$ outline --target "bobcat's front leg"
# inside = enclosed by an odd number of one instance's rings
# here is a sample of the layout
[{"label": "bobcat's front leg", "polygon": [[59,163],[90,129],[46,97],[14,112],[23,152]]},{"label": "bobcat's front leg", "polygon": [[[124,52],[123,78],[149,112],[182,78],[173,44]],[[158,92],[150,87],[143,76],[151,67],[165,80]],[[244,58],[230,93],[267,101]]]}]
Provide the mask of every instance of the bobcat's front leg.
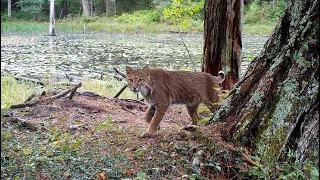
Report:
[{"label": "bobcat's front leg", "polygon": [[147,110],[144,117],[145,120],[149,125],[155,113],[155,106],[150,105]]},{"label": "bobcat's front leg", "polygon": [[146,132],[141,136],[144,137],[148,137],[153,136],[159,127],[159,125],[165,114],[169,106],[169,104],[165,104],[165,105],[155,107],[155,112],[153,117],[149,125],[149,127],[147,131],[148,132]]}]

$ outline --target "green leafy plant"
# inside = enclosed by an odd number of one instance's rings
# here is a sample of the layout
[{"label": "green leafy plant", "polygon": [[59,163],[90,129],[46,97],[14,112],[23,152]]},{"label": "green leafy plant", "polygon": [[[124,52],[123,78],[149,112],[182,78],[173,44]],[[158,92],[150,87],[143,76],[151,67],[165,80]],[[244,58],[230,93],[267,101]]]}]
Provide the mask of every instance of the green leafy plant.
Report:
[{"label": "green leafy plant", "polygon": [[173,0],[171,6],[167,8],[164,8],[163,13],[165,18],[169,20],[170,20],[171,23],[179,25],[181,29],[186,29],[188,28],[190,24],[191,18],[193,16],[198,12],[199,12],[203,9],[204,3],[204,1],[192,2],[194,1],[186,0]]}]

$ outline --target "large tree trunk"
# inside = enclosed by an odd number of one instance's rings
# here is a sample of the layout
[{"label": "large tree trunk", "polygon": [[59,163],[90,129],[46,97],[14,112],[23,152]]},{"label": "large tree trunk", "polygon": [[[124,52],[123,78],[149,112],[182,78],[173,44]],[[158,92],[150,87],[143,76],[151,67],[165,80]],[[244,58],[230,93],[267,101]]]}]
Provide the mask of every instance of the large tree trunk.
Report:
[{"label": "large tree trunk", "polygon": [[228,98],[223,103],[210,121],[219,120],[226,122],[226,134],[236,143],[249,147],[264,160],[277,160],[281,158],[285,158],[289,149],[296,151],[296,160],[303,161],[311,157],[312,153],[319,148],[319,101],[319,54],[318,50],[319,44],[319,0],[299,0],[301,1],[289,2],[287,8],[276,26],[272,35],[265,45],[259,56],[255,58],[248,68],[245,74],[241,79],[234,87]]},{"label": "large tree trunk", "polygon": [[83,11],[85,16],[87,17],[91,16],[90,15],[89,3],[88,0],[82,0]]},{"label": "large tree trunk", "polygon": [[241,27],[242,14],[243,0],[217,0],[213,1],[207,0],[205,1],[204,16],[204,47],[202,61],[202,71],[207,72],[213,75],[217,75],[219,70],[223,70],[226,74],[226,79],[223,85],[224,89],[231,89],[234,83],[238,82],[239,75],[239,71],[241,63],[241,59],[242,41],[241,43],[242,25]]},{"label": "large tree trunk", "polygon": [[49,30],[49,34],[50,36],[54,36],[56,35],[55,32],[54,24],[55,22],[55,11],[54,4],[54,0],[50,0],[50,19]]},{"label": "large tree trunk", "polygon": [[11,0],[8,0],[8,17],[11,17]]}]

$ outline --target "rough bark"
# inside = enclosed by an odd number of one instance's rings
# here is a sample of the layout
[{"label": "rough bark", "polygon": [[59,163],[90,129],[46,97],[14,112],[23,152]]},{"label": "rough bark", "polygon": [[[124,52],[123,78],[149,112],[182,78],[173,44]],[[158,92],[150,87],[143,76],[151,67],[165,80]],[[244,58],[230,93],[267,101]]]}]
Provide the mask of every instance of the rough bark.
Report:
[{"label": "rough bark", "polygon": [[87,17],[91,16],[90,15],[89,3],[88,0],[82,0],[83,11],[85,16]]},{"label": "rough bark", "polygon": [[232,89],[233,84],[234,84],[238,81],[240,73],[241,60],[242,56],[242,16],[243,4],[243,0],[230,0],[232,1],[227,1],[228,3],[227,17],[226,40],[225,55],[223,55],[223,63],[222,70],[227,73],[226,74],[226,79],[223,83],[222,86],[226,89]]},{"label": "rough bark", "polygon": [[316,149],[319,149],[319,136],[318,121],[319,79],[319,54],[318,50],[319,44],[319,0],[308,0],[304,1],[300,1],[290,2],[275,28],[272,35],[265,45],[262,51],[253,61],[249,66],[245,74],[233,88],[229,96],[214,115],[210,122],[217,120],[225,121],[227,125],[226,132],[235,143],[249,147],[259,156],[264,160],[277,160],[281,158],[286,159],[286,154],[289,148],[296,152],[296,160],[303,161],[308,159]]},{"label": "rough bark", "polygon": [[49,32],[49,36],[53,36],[57,35],[55,33],[54,22],[55,24],[55,11],[54,4],[54,0],[50,0],[50,17]]},{"label": "rough bark", "polygon": [[202,71],[207,72],[213,75],[218,75],[219,70],[223,70],[226,74],[226,79],[223,85],[224,89],[231,89],[234,83],[238,82],[239,74],[239,68],[241,64],[241,56],[242,44],[241,39],[242,25],[241,27],[242,16],[243,0],[230,0],[226,1],[224,0],[210,1],[205,1],[204,16],[204,47],[202,61]]}]

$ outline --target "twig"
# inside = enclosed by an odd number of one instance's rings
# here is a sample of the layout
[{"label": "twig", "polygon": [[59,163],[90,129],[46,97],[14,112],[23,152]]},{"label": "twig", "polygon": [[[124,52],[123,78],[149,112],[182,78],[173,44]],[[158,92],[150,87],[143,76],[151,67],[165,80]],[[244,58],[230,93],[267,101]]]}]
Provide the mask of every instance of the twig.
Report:
[{"label": "twig", "polygon": [[182,41],[182,42],[186,49],[190,59],[192,62],[192,59],[189,51],[183,39],[182,34],[177,24],[176,26],[177,28]]},{"label": "twig", "polygon": [[124,120],[121,120],[117,121],[112,121],[109,123],[126,123],[128,121]]},{"label": "twig", "polygon": [[77,86],[71,89],[71,92],[69,96],[69,99],[72,99],[77,89],[82,86],[82,83],[79,83]]},{"label": "twig", "polygon": [[30,101],[35,97],[35,93],[32,93],[25,101],[24,103],[26,103]]},{"label": "twig", "polygon": [[73,91],[76,91],[80,86],[81,88],[82,84],[81,82],[76,86],[59,94],[49,97],[38,100],[33,102],[20,104],[14,105],[13,104],[10,108],[12,109],[17,108],[30,107],[36,105],[36,104],[48,101],[49,102],[62,97]]},{"label": "twig", "polygon": [[122,94],[122,92],[129,86],[127,84],[123,86],[120,90],[113,98],[117,98],[118,96]]},{"label": "twig", "polygon": [[15,123],[19,123],[22,125],[20,126],[27,127],[32,130],[37,130],[38,128],[37,126],[32,123],[18,117],[10,117],[7,119],[11,122]]},{"label": "twig", "polygon": [[114,78],[118,80],[119,81],[121,81],[126,78],[126,74],[125,74],[121,72],[117,69],[114,67],[113,66],[114,74]]},{"label": "twig", "polygon": [[42,86],[44,85],[44,83],[36,79],[27,78],[25,77],[21,77],[15,76],[14,78],[19,81],[28,81],[38,84]]},{"label": "twig", "polygon": [[120,99],[120,100],[128,102],[138,103],[142,105],[146,105],[146,103],[140,100],[130,99]]},{"label": "twig", "polygon": [[[246,161],[249,165],[253,166],[257,166],[257,163],[250,158],[246,155],[243,153],[241,153],[242,156]],[[234,146],[230,144],[226,144],[225,146],[229,147],[231,150],[236,151],[237,150]]]}]

